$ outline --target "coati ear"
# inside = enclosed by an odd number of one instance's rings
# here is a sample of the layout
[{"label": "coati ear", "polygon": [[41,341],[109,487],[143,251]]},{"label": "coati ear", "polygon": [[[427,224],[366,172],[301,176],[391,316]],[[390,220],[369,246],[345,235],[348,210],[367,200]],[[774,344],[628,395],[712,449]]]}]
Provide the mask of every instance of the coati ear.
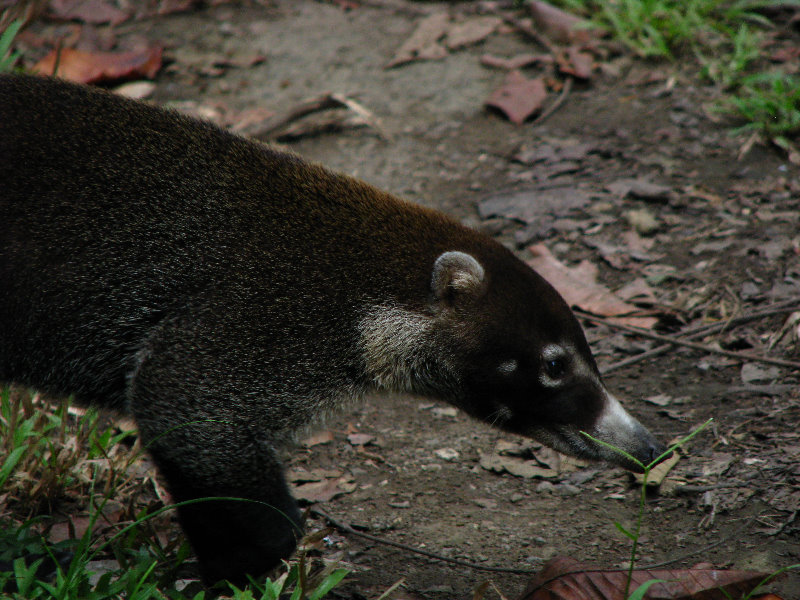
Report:
[{"label": "coati ear", "polygon": [[431,286],[434,297],[451,305],[455,303],[459,297],[470,296],[475,297],[484,289],[485,272],[480,263],[472,255],[458,251],[449,251],[441,254],[434,263],[431,282]]}]

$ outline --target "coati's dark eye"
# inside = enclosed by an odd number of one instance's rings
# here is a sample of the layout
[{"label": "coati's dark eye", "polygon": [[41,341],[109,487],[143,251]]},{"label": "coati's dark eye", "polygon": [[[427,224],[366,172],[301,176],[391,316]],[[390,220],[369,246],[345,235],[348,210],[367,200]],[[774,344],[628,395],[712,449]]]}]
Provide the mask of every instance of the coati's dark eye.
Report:
[{"label": "coati's dark eye", "polygon": [[552,379],[560,379],[566,372],[567,368],[567,364],[564,358],[559,357],[546,360],[544,365],[547,376]]}]

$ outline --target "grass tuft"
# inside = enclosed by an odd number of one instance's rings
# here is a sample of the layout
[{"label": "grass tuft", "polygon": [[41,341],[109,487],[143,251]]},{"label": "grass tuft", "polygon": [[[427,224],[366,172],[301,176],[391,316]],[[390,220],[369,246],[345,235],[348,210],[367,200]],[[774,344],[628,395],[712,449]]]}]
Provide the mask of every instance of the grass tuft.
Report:
[{"label": "grass tuft", "polygon": [[[141,452],[128,444],[135,433],[108,426],[96,412],[77,409],[65,402],[52,405],[29,391],[0,387],[0,597],[12,600],[55,598],[66,600],[100,600],[124,598],[135,600],[204,600],[208,591],[195,579],[187,582],[180,577],[196,573],[196,568],[188,565],[191,550],[181,535],[167,541],[163,533],[169,526],[167,515],[175,506],[165,506],[153,495],[151,474],[134,463]],[[256,581],[242,590],[223,585],[214,592],[238,599],[267,600],[323,600],[349,572],[331,564],[319,569],[301,550],[297,560],[286,564],[278,578]],[[57,525],[62,527],[62,534],[54,535]],[[63,533],[65,515],[68,535]],[[59,523],[52,516],[57,512]]]},{"label": "grass tuft", "polygon": [[719,87],[726,96],[717,104],[716,112],[724,114],[741,123],[733,132],[756,131],[790,152],[794,145],[790,139],[800,135],[800,77],[773,68],[763,57],[764,32],[774,25],[759,11],[772,7],[800,6],[800,0],[647,0],[561,0],[558,4],[569,10],[581,13],[598,26],[611,32],[614,37],[642,58],[671,60],[693,56],[698,62],[697,73]]}]

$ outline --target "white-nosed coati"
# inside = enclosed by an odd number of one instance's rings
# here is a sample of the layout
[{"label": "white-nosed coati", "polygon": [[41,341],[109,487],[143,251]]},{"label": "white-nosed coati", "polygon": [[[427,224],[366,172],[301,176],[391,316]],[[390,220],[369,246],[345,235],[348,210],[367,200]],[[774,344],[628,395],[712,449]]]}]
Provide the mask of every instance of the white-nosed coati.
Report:
[{"label": "white-nosed coati", "polygon": [[208,497],[238,497],[259,502],[209,501],[180,507],[179,517],[209,583],[224,578],[239,583],[270,568],[294,550],[301,517],[284,480],[278,454],[295,433],[344,399],[382,389],[440,398],[503,429],[536,438],[561,451],[629,466],[623,458],[580,435],[583,430],[648,463],[664,448],[606,391],[578,321],[552,287],[504,247],[438,212],[405,202],[362,182],[226,132],[215,126],[86,87],[33,76],[3,75],[0,86],[0,381],[21,383],[134,414],[141,436],[177,501]]}]

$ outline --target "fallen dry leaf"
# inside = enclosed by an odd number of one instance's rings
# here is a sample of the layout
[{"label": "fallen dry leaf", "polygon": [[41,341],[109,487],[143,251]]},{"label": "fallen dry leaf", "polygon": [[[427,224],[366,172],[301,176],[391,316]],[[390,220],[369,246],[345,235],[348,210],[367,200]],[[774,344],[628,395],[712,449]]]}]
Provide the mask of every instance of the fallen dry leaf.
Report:
[{"label": "fallen dry leaf", "polygon": [[538,28],[548,37],[561,44],[586,43],[599,38],[600,34],[597,29],[587,28],[588,22],[542,1],[533,1],[528,4],[531,15]]},{"label": "fallen dry leaf", "polygon": [[246,132],[250,130],[254,130],[264,125],[267,121],[275,116],[275,112],[263,107],[254,107],[238,113],[230,119],[230,130],[237,132]]},{"label": "fallen dry leaf", "polygon": [[352,433],[347,436],[347,439],[350,444],[354,446],[363,446],[369,444],[375,440],[375,436],[369,434],[359,433]]},{"label": "fallen dry leaf", "polygon": [[195,5],[200,3],[200,0],[160,0],[156,12],[159,15],[165,15],[188,11]]},{"label": "fallen dry leaf", "polygon": [[307,447],[312,447],[318,445],[330,443],[334,440],[334,436],[333,431],[327,430],[316,432],[308,437],[302,441],[302,444]]},{"label": "fallen dry leaf", "polygon": [[551,64],[555,61],[552,56],[548,54],[523,54],[508,58],[499,57],[489,54],[485,54],[481,56],[481,64],[494,68],[509,70],[516,70],[536,64]]},{"label": "fallen dry leaf", "polygon": [[[680,458],[678,452],[673,452],[671,456],[660,463],[651,469],[648,475],[647,485],[652,488],[660,486],[663,482],[670,470],[679,462]],[[635,473],[633,478],[639,487],[644,482],[644,478],[643,474]]]},{"label": "fallen dry leaf", "polygon": [[489,471],[500,473],[506,472],[512,475],[526,479],[535,478],[539,478],[548,479],[557,477],[560,473],[556,470],[540,466],[535,460],[527,460],[512,456],[505,456],[498,454],[481,454],[479,463],[481,467]]},{"label": "fallen dry leaf", "polygon": [[348,476],[343,477],[326,479],[322,481],[307,483],[293,487],[293,495],[297,500],[304,501],[311,503],[322,502],[326,502],[340,495],[354,491],[356,486]]},{"label": "fallen dry leaf", "polygon": [[596,282],[598,271],[596,266],[585,260],[575,267],[568,267],[556,259],[543,243],[528,247],[533,254],[533,259],[528,263],[559,292],[570,306],[576,306],[590,313],[607,317],[613,317],[611,321],[646,328],[652,328],[658,320],[653,317],[645,317],[627,316],[638,311],[636,307],[622,300],[607,288]]},{"label": "fallen dry leaf", "polygon": [[501,87],[495,90],[486,101],[487,106],[498,110],[504,114],[515,124],[520,125],[528,118],[540,110],[547,96],[547,91],[543,78],[528,79],[518,70],[510,71]]},{"label": "fallen dry leaf", "polygon": [[[604,188],[621,198],[629,197],[658,202],[664,202],[669,201],[673,193],[671,187],[665,185],[657,184],[643,178],[637,179],[623,178],[606,185]],[[706,199],[706,197],[693,194],[693,197],[700,197]]]},{"label": "fallen dry leaf", "polygon": [[[630,591],[649,581],[656,579],[662,582],[650,585],[646,598],[650,600],[687,600],[701,598],[705,600],[724,600],[734,597],[743,597],[755,589],[767,574],[754,571],[713,569],[708,567],[687,569],[671,569],[635,570],[631,578]],[[547,562],[530,583],[518,600],[623,600],[628,574],[627,570],[595,569],[568,557],[557,557]]]},{"label": "fallen dry leaf", "polygon": [[498,17],[488,16],[475,16],[467,19],[459,23],[455,23],[450,26],[447,31],[446,45],[450,50],[472,45],[481,41],[493,33],[502,23],[502,19]]},{"label": "fallen dry leaf", "polygon": [[130,18],[129,14],[109,4],[103,0],[50,0],[49,7],[51,14],[59,19],[79,21],[92,24],[107,24],[117,25]]},{"label": "fallen dry leaf", "polygon": [[443,58],[447,55],[447,51],[439,42],[448,29],[449,15],[443,11],[431,15],[423,19],[409,38],[398,50],[395,55],[383,68],[390,68],[416,60],[425,59],[438,59]]},{"label": "fallen dry leaf", "polygon": [[81,83],[95,83],[138,78],[153,79],[162,66],[162,49],[159,45],[145,49],[118,53],[110,52],[87,52],[71,48],[65,48],[60,51],[53,50],[33,67],[32,72],[51,76],[57,68],[57,77]]},{"label": "fallen dry leaf", "polygon": [[594,59],[589,53],[580,51],[576,46],[570,46],[563,52],[557,52],[556,61],[561,72],[587,81],[591,76],[594,65]]},{"label": "fallen dry leaf", "polygon": [[638,300],[653,303],[657,300],[653,290],[643,278],[636,278],[617,290],[616,295],[622,299],[628,301]]}]

